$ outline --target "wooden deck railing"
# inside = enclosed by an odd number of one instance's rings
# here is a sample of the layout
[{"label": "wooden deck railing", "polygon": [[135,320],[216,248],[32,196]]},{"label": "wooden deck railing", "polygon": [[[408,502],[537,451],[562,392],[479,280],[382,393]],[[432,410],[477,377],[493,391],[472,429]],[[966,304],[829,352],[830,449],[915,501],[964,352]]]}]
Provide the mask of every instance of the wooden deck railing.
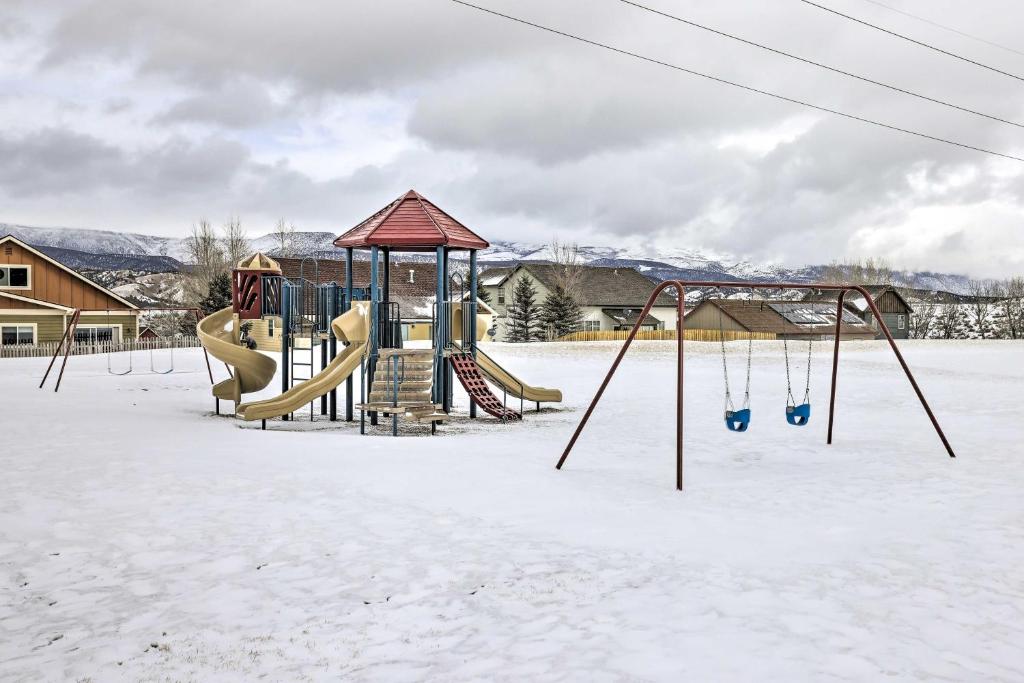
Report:
[{"label": "wooden deck railing", "polygon": [[[85,355],[115,352],[157,350],[201,347],[198,337],[192,336],[164,338],[152,340],[128,340],[120,342],[75,343],[72,348],[71,355]],[[0,359],[8,358],[52,357],[60,346],[60,342],[47,342],[42,344],[0,345]]]}]

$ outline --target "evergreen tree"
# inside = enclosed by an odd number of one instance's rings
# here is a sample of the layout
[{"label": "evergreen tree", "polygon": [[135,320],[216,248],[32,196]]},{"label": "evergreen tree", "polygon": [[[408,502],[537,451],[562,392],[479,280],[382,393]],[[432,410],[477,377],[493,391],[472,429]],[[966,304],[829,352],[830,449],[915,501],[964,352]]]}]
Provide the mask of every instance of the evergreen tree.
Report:
[{"label": "evergreen tree", "polygon": [[541,307],[541,319],[545,328],[555,339],[579,330],[582,325],[582,312],[575,298],[558,285],[545,299]]},{"label": "evergreen tree", "polygon": [[477,300],[486,304],[491,304],[491,295],[478,281],[477,288]]},{"label": "evergreen tree", "polygon": [[511,304],[506,311],[509,319],[507,326],[506,341],[513,342],[528,342],[542,339],[544,334],[540,308],[536,301],[537,291],[531,279],[524,275],[517,282],[513,290]]},{"label": "evergreen tree", "polygon": [[232,305],[231,280],[229,274],[220,274],[213,277],[210,281],[207,294],[198,304],[198,306],[204,316],[209,315],[228,306]]}]

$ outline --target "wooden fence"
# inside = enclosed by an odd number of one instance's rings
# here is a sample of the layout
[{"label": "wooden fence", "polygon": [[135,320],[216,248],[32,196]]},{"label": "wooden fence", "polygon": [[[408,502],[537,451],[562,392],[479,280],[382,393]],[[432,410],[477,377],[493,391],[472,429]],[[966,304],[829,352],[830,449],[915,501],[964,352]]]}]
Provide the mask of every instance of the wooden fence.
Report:
[{"label": "wooden fence", "polygon": [[[724,337],[725,341],[731,341],[752,339],[757,340],[774,340],[778,337],[775,333],[704,329],[686,329],[684,336],[685,341],[718,342]],[[579,331],[560,337],[556,341],[586,341],[624,341],[629,335],[629,330],[619,330],[615,331]],[[635,340],[677,340],[677,330],[641,330],[636,335]]]},{"label": "wooden fence", "polygon": [[[72,348],[72,355],[84,355],[130,351],[141,351],[186,348],[195,348],[201,346],[198,337],[193,336],[163,338],[151,340],[128,340],[120,342],[75,343]],[[60,346],[60,342],[49,342],[40,344],[28,345],[0,345],[0,359],[9,358],[51,357]]]}]

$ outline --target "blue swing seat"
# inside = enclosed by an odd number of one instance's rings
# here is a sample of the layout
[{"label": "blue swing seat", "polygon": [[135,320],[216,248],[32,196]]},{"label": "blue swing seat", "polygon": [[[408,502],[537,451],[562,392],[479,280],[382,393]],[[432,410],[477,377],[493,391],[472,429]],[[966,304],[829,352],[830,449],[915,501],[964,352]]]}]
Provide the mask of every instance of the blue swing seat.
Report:
[{"label": "blue swing seat", "polygon": [[786,410],[786,420],[790,425],[799,426],[804,426],[809,422],[811,406],[808,402],[797,406],[787,405]]},{"label": "blue swing seat", "polygon": [[743,432],[747,430],[751,419],[751,410],[748,408],[737,411],[725,411],[725,423],[730,431],[739,432]]}]

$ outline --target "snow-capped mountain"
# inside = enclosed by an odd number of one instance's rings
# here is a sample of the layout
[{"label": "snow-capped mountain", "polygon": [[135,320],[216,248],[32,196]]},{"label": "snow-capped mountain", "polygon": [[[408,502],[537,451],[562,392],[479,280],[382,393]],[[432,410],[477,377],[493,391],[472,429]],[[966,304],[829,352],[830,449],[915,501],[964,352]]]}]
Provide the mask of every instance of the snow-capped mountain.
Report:
[{"label": "snow-capped mountain", "polygon": [[[112,270],[119,269],[152,272],[168,272],[182,269],[187,257],[185,239],[114,231],[55,227],[35,227],[0,223],[0,236],[10,233],[76,268],[95,270]],[[581,260],[590,265],[635,268],[656,281],[668,279],[737,280],[785,280],[808,282],[820,278],[826,266],[812,265],[796,268],[731,259],[726,255],[715,255],[689,248],[669,248],[632,245],[619,248],[595,245],[583,245],[579,247]],[[502,265],[520,261],[536,261],[550,259],[548,245],[501,241],[495,241],[478,257],[482,265]],[[294,233],[288,237],[287,256],[340,258],[345,251],[334,246],[335,233],[309,231]],[[906,271],[898,273],[907,287],[962,294],[967,292],[969,280],[966,276],[940,273]],[[267,234],[250,240],[252,248],[274,256],[281,256],[280,237],[274,234]],[[396,253],[393,258],[410,261],[433,261],[433,254]],[[357,257],[366,258],[366,252],[357,252]]]},{"label": "snow-capped mountain", "polygon": [[167,256],[180,261],[185,261],[184,239],[105,230],[58,227],[34,227],[12,224],[0,223],[0,236],[10,234],[33,246],[53,247],[95,254],[150,256]]}]

